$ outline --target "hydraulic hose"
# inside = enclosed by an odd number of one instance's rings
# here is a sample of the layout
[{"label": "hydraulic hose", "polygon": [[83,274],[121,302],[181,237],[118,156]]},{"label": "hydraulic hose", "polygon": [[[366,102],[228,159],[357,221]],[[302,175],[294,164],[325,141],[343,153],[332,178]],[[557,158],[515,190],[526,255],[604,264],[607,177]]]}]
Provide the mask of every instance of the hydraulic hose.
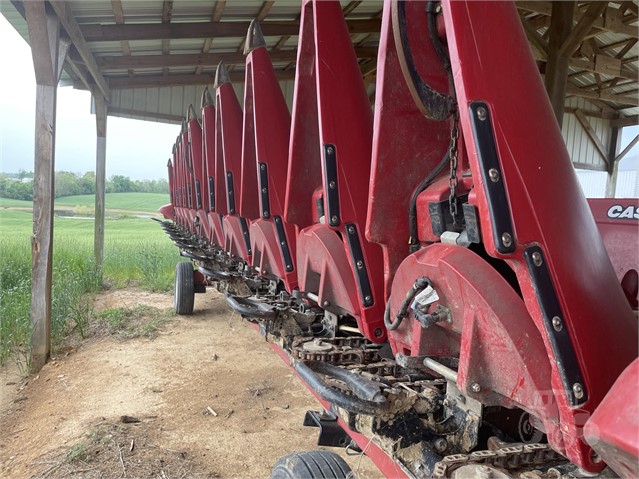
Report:
[{"label": "hydraulic hose", "polygon": [[406,295],[393,321],[390,320],[390,297],[386,307],[384,317],[384,323],[387,329],[392,331],[398,328],[401,324],[403,320],[408,314],[408,309],[417,294],[431,285],[431,280],[427,277],[424,276],[417,279]]},{"label": "hydraulic hose", "polygon": [[[302,378],[321,398],[350,412],[375,415],[384,411],[388,405],[386,398],[382,393],[379,384],[352,373],[333,364],[317,361],[297,361],[294,366],[296,371]],[[319,375],[319,373],[339,380],[345,383],[355,396],[349,395],[328,385]]]}]

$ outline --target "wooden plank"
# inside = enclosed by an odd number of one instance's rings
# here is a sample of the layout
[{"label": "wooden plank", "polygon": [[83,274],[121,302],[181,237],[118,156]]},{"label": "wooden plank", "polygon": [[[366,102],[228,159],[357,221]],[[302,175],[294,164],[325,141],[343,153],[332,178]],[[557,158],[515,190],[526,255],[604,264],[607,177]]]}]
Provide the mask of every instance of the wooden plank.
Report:
[{"label": "wooden plank", "polygon": [[146,111],[133,109],[122,108],[116,107],[108,107],[108,115],[113,116],[122,116],[127,115],[140,117],[151,118],[164,122],[168,122],[178,124],[180,124],[184,117],[180,115],[176,115],[153,112]]},{"label": "wooden plank", "polygon": [[579,20],[576,26],[572,30],[564,41],[560,49],[560,54],[571,57],[588,33],[594,23],[601,15],[607,7],[607,2],[593,2],[588,7],[586,11]]},{"label": "wooden plank", "polygon": [[[103,56],[95,58],[101,71],[117,70],[131,68],[143,69],[148,68],[180,67],[189,66],[216,66],[220,61],[224,61],[227,65],[235,64],[240,65],[245,65],[246,58],[244,54],[239,52],[215,52],[217,53],[195,54],[144,55],[127,56]],[[296,61],[297,51],[292,49],[270,52],[270,58],[272,62]],[[377,57],[377,49],[369,47],[355,47],[357,58],[373,59]]]},{"label": "wooden plank", "polygon": [[96,182],[95,205],[94,240],[94,253],[95,263],[101,276],[103,269],[104,247],[105,209],[106,160],[106,142],[107,120],[107,107],[105,98],[98,92],[93,95],[95,108],[97,141],[96,142]]},{"label": "wooden plank", "polygon": [[614,58],[608,56],[604,54],[596,54],[594,64],[596,72],[598,73],[616,77],[631,79],[634,77],[636,78],[636,75],[632,75],[632,71],[628,70],[626,74],[628,76],[622,76],[622,64],[621,60]]},{"label": "wooden plank", "polygon": [[584,129],[587,135],[600,154],[604,160],[608,165],[608,156],[606,148],[603,144],[599,138],[591,125],[581,110],[577,109],[575,112],[575,116]]},{"label": "wooden plank", "polygon": [[600,166],[595,164],[587,163],[573,162],[573,167],[576,169],[581,169],[595,171],[606,171],[606,170],[605,166]]},{"label": "wooden plank", "polygon": [[566,92],[569,95],[581,97],[589,99],[606,101],[629,107],[638,107],[639,101],[636,97],[631,97],[623,95],[615,95],[589,90],[585,90],[572,85],[568,85]]},{"label": "wooden plank", "polygon": [[[125,22],[124,14],[122,5],[121,0],[111,0],[112,7],[114,14],[115,19],[117,24],[124,24]],[[129,42],[125,40],[120,42],[122,51],[124,56],[130,56],[131,52]],[[131,77],[133,75],[133,71],[131,70],[128,72]]]},{"label": "wooden plank", "polygon": [[617,127],[634,126],[639,124],[639,115],[634,115],[611,120],[611,127]]},{"label": "wooden plank", "polygon": [[615,158],[620,145],[621,140],[620,129],[618,128],[612,128],[611,133],[608,155],[609,160],[607,163],[607,177],[605,195],[606,197],[611,198],[615,197],[619,163],[613,160]]},{"label": "wooden plank", "polygon": [[548,44],[531,24],[524,18],[521,18],[523,27],[529,42],[538,50],[541,55],[541,58],[545,60],[547,58],[548,50]]},{"label": "wooden plank", "polygon": [[[107,100],[111,97],[108,85],[106,81],[101,74],[93,56],[77,23],[66,3],[59,0],[50,0],[49,2],[59,19],[61,24],[66,31],[73,44],[82,58],[87,69],[91,74],[98,87]],[[115,25],[123,27],[128,25]]]},{"label": "wooden plank", "polygon": [[[171,75],[167,76],[157,75],[153,75],[137,76],[132,78],[126,77],[118,77],[109,79],[110,88],[114,90],[122,89],[150,88],[172,86],[205,85],[211,85],[214,81],[214,75],[203,74],[201,75]],[[276,75],[279,80],[290,80],[295,78],[295,70],[285,71],[276,71]],[[230,72],[231,81],[240,83],[244,81],[245,75],[243,71]]]},{"label": "wooden plank", "polygon": [[615,162],[617,162],[624,158],[630,151],[639,141],[639,135],[638,133],[631,141],[614,159]]},{"label": "wooden plank", "polygon": [[[241,38],[245,36],[248,30],[249,22],[201,22],[196,23],[143,24],[105,25],[94,24],[81,26],[81,31],[86,41],[91,42],[134,40],[186,39],[195,38]],[[299,21],[270,21],[261,23],[264,36],[298,35],[299,31]],[[379,32],[381,25],[381,19],[355,19],[346,21],[350,34]],[[61,0],[55,0],[56,4]]]}]

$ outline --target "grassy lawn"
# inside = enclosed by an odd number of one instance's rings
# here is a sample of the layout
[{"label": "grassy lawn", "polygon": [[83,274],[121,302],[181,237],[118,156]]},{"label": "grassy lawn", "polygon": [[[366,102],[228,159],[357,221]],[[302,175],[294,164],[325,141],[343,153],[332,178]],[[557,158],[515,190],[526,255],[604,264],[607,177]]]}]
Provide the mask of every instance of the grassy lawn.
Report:
[{"label": "grassy lawn", "polygon": [[[169,194],[141,193],[109,193],[105,195],[105,204],[107,209],[113,209],[133,211],[157,212],[159,208],[169,202]],[[71,196],[59,198],[55,200],[56,207],[61,206],[83,206],[93,208],[95,203],[95,197],[92,195],[81,195],[79,196]]]},{"label": "grassy lawn", "polygon": [[[175,264],[179,259],[178,251],[155,221],[129,215],[119,219],[107,219],[105,223],[105,249],[103,282],[115,287],[138,286],[155,291],[167,291],[171,289]],[[4,200],[0,204],[0,316],[0,364],[12,353],[27,348],[30,331],[30,294],[32,213],[28,211],[11,210]],[[93,220],[56,217],[54,222],[53,287],[53,327],[54,343],[63,337],[73,325],[84,319],[78,316],[88,314],[86,306],[86,294],[100,290],[103,286],[93,261]],[[168,199],[168,195],[149,195],[135,193],[118,199],[114,204],[127,205],[135,211],[153,211],[156,205],[164,204]],[[139,205],[134,201],[135,195],[152,196]],[[10,200],[15,207],[31,206],[31,202],[17,202]]]},{"label": "grassy lawn", "polygon": [[31,208],[33,202],[29,201],[18,200],[5,198],[0,198],[0,208],[6,208],[10,207],[15,208]]}]

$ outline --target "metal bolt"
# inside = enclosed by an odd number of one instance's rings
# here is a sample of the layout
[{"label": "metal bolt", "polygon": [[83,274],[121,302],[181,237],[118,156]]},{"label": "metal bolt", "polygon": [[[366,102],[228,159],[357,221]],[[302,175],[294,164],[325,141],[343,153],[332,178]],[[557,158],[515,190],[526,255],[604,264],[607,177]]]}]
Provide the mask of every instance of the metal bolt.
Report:
[{"label": "metal bolt", "polygon": [[265,164],[261,164],[260,167],[261,171],[262,170],[266,169],[266,165]]},{"label": "metal bolt", "polygon": [[477,383],[473,383],[471,386],[471,391],[475,393],[479,393],[481,390],[481,386]]},{"label": "metal bolt", "polygon": [[263,192],[261,193],[267,193],[267,188],[263,187],[261,191]]},{"label": "metal bolt", "polygon": [[329,183],[329,188],[331,189],[335,189],[336,187],[336,182],[332,180]]},{"label": "metal bolt", "polygon": [[289,264],[287,264],[286,267],[287,269],[291,269],[293,267]]},{"label": "metal bolt", "polygon": [[281,241],[281,245],[284,246],[286,245],[286,242],[285,241]]},{"label": "metal bolt", "polygon": [[331,222],[333,223],[337,223],[338,221],[338,217],[335,215],[334,214],[331,218]]},{"label": "metal bolt", "polygon": [[230,177],[232,176],[232,173],[231,172],[227,172],[227,176]]},{"label": "metal bolt", "polygon": [[371,296],[365,296],[364,300],[365,300],[366,303],[368,303],[372,300]]},{"label": "metal bolt", "polygon": [[538,267],[542,265],[543,261],[542,255],[538,252],[534,252],[532,255],[533,263]]},{"label": "metal bolt", "polygon": [[262,270],[262,274],[266,275],[267,274],[267,270]]},{"label": "metal bolt", "polygon": [[572,389],[574,394],[577,399],[582,399],[584,395],[584,391],[582,386],[580,383],[577,383],[573,384]]},{"label": "metal bolt", "polygon": [[383,333],[383,332],[380,328],[376,328],[374,331],[375,338],[376,337],[381,337]]},{"label": "metal bolt", "polygon": [[477,113],[477,117],[480,121],[484,121],[487,117],[487,112],[486,108],[480,106],[479,108],[478,106],[476,113]]},{"label": "metal bolt", "polygon": [[490,168],[488,174],[489,172],[489,177],[492,182],[498,182],[500,178],[500,175],[498,170],[494,168]]},{"label": "metal bolt", "polygon": [[503,233],[501,237],[503,245],[506,247],[510,247],[512,244],[512,238],[511,234],[506,232],[507,233]]},{"label": "metal bolt", "polygon": [[552,318],[552,324],[554,329],[558,332],[562,330],[563,328],[563,323],[561,319],[557,316],[556,316]]},{"label": "metal bolt", "polygon": [[323,307],[327,307],[330,306],[330,302],[328,300],[324,300],[326,301],[323,301],[322,305]]},{"label": "metal bolt", "polygon": [[351,234],[355,234],[355,228],[353,226],[349,226],[348,229],[348,233]]},{"label": "metal bolt", "polygon": [[448,446],[447,440],[443,438],[439,438],[434,442],[434,446],[437,451],[442,452],[446,450]]},{"label": "metal bolt", "polygon": [[356,264],[358,269],[362,269],[363,267],[363,262],[362,260],[358,260]]},{"label": "metal bolt", "polygon": [[280,222],[280,218],[279,217],[275,217],[275,222],[278,223]]},{"label": "metal bolt", "polygon": [[333,154],[334,152],[334,148],[332,146],[328,146],[330,147],[327,147],[327,153],[329,154]]},{"label": "metal bolt", "polygon": [[263,217],[266,218],[268,218],[269,214],[269,212],[268,211],[264,211],[263,213]]}]

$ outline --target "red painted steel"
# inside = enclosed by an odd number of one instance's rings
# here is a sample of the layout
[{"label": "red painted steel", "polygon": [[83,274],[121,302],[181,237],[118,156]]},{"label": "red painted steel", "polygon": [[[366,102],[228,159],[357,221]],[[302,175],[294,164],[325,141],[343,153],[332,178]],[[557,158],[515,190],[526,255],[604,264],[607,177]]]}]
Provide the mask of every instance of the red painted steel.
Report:
[{"label": "red painted steel", "polygon": [[[389,296],[393,277],[398,266],[408,253],[408,214],[410,198],[420,182],[440,161],[447,150],[450,139],[451,122],[440,122],[426,119],[418,110],[403,78],[393,36],[390,11],[391,3],[385,1],[382,22],[378,58],[371,176],[366,233],[368,239],[383,246],[385,258],[385,297]],[[409,36],[418,72],[435,88],[443,93],[448,93],[448,83],[445,72],[425,32],[425,23],[411,22],[409,26]],[[426,2],[406,2],[407,16],[417,10],[423,13]]]},{"label": "red painted steel", "polygon": [[584,432],[586,440],[593,448],[602,460],[623,478],[632,479],[639,477],[639,403],[636,398],[639,390],[639,359],[635,359],[623,372],[585,425]]},{"label": "red painted steel", "polygon": [[[386,336],[383,324],[384,297],[383,286],[383,260],[381,248],[367,241],[364,234],[368,193],[372,131],[372,113],[348,31],[338,2],[324,1],[307,2],[303,4],[301,23],[293,118],[285,219],[305,229],[299,233],[297,249],[298,278],[301,290],[312,292],[321,284],[324,291],[330,290],[341,303],[331,303],[330,309],[347,311],[356,318],[360,331],[373,341],[382,342]],[[347,240],[346,224],[350,224],[359,237],[367,278],[370,285],[372,305],[365,305],[365,294],[357,287],[338,292],[338,285],[354,281],[358,266],[354,263]],[[335,151],[337,176],[335,184],[327,184],[323,150],[331,144]],[[316,206],[312,198],[318,188],[322,188],[326,217],[323,223],[309,227]],[[336,190],[339,198],[339,225],[329,226],[327,200],[330,190]],[[325,275],[325,270],[313,268],[319,265],[351,277],[338,278]],[[320,251],[324,256],[318,257]]]},{"label": "red painted steel", "polygon": [[[488,105],[514,226],[517,250],[504,258],[515,272],[528,310],[545,340],[552,371],[552,384],[560,415],[563,444],[553,440],[551,445],[586,470],[597,470],[604,466],[591,461],[591,448],[582,439],[583,412],[592,413],[625,367],[637,357],[637,323],[627,303],[578,182],[532,55],[521,53],[530,51],[515,5],[509,2],[443,2],[444,16],[463,131],[470,132],[469,104],[480,99]],[[523,248],[534,244],[542,248],[563,312],[565,326],[571,337],[589,398],[579,411],[571,408],[562,384],[529,273],[523,258]],[[477,147],[471,133],[464,139],[477,192],[476,199],[482,231],[491,232],[492,228],[477,158]],[[491,256],[499,257],[491,234],[483,234],[486,250]],[[518,65],[504,76],[503,65]]]},{"label": "red painted steel", "polygon": [[[250,262],[250,256],[243,233],[238,212],[241,195],[242,147],[242,131],[243,113],[230,81],[217,86],[216,97],[216,172],[220,177],[220,166],[223,166],[223,179],[224,189],[216,192],[216,207],[219,200],[226,205],[223,227],[225,239],[224,243],[225,249],[229,254]],[[229,195],[227,188],[228,174],[232,174],[233,193]],[[218,69],[227,67],[219,66]]]},{"label": "red painted steel", "polygon": [[[216,170],[217,165],[216,156],[216,116],[215,107],[212,101],[206,105],[203,100],[202,115],[203,153],[203,160],[205,164],[204,170],[207,178],[206,187],[207,204],[209,208],[207,214],[209,222],[210,228],[209,238],[213,246],[223,248],[224,244],[223,218],[222,213],[226,211],[225,207],[226,203],[222,204],[218,203],[218,197],[224,190],[223,166],[221,169],[222,175],[218,174]],[[211,194],[209,186],[208,178],[213,178],[213,199],[215,204],[213,209],[210,202]],[[203,98],[209,94],[208,89],[203,94]]]},{"label": "red painted steel", "polygon": [[638,302],[639,244],[639,198],[624,199],[605,198],[607,199],[587,199],[618,279],[630,304],[633,309],[638,309]]},{"label": "red painted steel", "polygon": [[193,167],[194,184],[193,199],[193,206],[195,210],[195,216],[197,220],[194,225],[195,233],[199,236],[210,240],[211,228],[209,224],[207,213],[208,207],[208,199],[205,195],[205,184],[207,183],[204,172],[203,151],[203,137],[201,124],[195,116],[195,111],[192,105],[189,108],[188,135],[189,140],[188,145],[189,149],[189,153]]},{"label": "red painted steel", "polygon": [[[261,46],[249,51],[246,62],[246,77],[244,93],[244,115],[242,165],[242,201],[240,213],[255,219],[251,224],[250,231],[252,258],[252,264],[265,276],[271,278],[275,277],[284,281],[287,291],[292,291],[297,288],[297,278],[295,260],[297,227],[283,220],[290,130],[290,114],[265,47]],[[275,217],[282,225],[290,257],[287,262],[282,253],[282,246],[276,232]],[[259,184],[258,179],[259,164],[264,167],[268,180],[266,185]],[[249,202],[245,196],[245,191],[252,189],[260,203]],[[262,203],[262,194],[268,195],[268,202]],[[247,172],[251,172],[252,179],[247,178]],[[262,192],[260,188],[266,188],[266,192]]]}]

